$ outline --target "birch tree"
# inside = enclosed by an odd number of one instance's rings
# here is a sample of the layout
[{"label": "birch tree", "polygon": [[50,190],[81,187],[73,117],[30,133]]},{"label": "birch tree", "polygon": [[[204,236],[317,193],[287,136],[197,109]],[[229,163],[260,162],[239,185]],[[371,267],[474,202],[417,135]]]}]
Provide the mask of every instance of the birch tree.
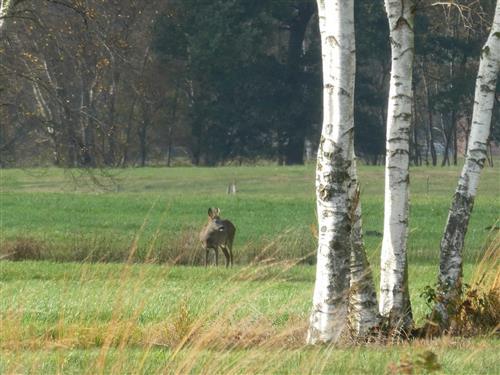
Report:
[{"label": "birch tree", "polygon": [[387,119],[385,183],[384,228],[381,258],[380,304],[379,309],[382,316],[388,319],[389,326],[394,329],[408,330],[412,324],[412,315],[408,289],[407,243],[408,232],[409,190],[409,138],[412,113],[412,72],[414,52],[414,35],[413,30],[415,5],[413,0],[385,0],[385,7],[389,22],[392,60]]},{"label": "birch tree", "polygon": [[354,154],[354,144],[351,145],[352,155],[352,164],[350,172],[350,190],[349,194],[350,204],[350,218],[352,227],[350,236],[351,244],[350,279],[349,308],[349,326],[352,335],[356,337],[363,337],[370,333],[370,330],[379,324],[379,316],[377,308],[377,299],[371,269],[366,254],[363,240],[362,223],[361,216],[362,212],[361,208],[359,184],[357,175],[356,158]]},{"label": "birch tree", "polygon": [[14,0],[0,0],[0,37],[3,32],[5,25],[5,21],[8,15],[14,4]]},{"label": "birch tree", "polygon": [[462,252],[464,245],[464,241],[478,186],[481,172],[484,166],[487,156],[487,141],[489,136],[495,96],[496,84],[500,70],[500,2],[497,0],[493,24],[489,36],[481,52],[479,68],[476,81],[474,105],[466,158],[451,205],[440,247],[440,268],[438,282],[442,293],[440,301],[435,308],[440,317],[442,328],[447,329],[449,325],[449,316],[453,311],[453,300],[458,297],[462,286]]},{"label": "birch tree", "polygon": [[313,304],[307,341],[312,344],[319,342],[337,342],[348,330],[348,296],[350,284],[350,241],[351,225],[349,195],[350,183],[350,169],[352,164],[353,110],[355,68],[354,0],[317,0],[322,49],[323,81],[323,123],[317,158],[316,181],[316,190],[319,233],[317,256],[316,280],[313,298]]}]

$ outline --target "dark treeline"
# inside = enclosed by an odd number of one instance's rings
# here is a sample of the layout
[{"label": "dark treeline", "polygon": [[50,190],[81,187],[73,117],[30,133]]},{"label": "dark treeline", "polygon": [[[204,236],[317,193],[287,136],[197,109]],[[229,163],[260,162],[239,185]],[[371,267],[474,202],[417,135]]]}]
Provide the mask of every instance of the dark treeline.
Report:
[{"label": "dark treeline", "polygon": [[[0,37],[0,167],[54,165],[65,167],[137,166],[182,163],[213,165],[271,160],[286,165],[301,164],[314,156],[320,129],[322,101],[320,43],[315,0],[206,0],[94,0],[80,1],[19,0]],[[491,23],[494,1],[456,1],[463,6],[432,6],[431,2],[420,1],[417,8],[414,114],[411,147],[413,165],[455,164],[466,149],[472,111],[474,87],[480,51]],[[390,44],[383,1],[356,1],[357,74],[355,103],[356,145],[358,155],[369,164],[383,163],[385,151],[385,125],[390,63]],[[494,140],[500,140],[499,126],[492,131]],[[498,124],[498,104],[493,124]]]}]

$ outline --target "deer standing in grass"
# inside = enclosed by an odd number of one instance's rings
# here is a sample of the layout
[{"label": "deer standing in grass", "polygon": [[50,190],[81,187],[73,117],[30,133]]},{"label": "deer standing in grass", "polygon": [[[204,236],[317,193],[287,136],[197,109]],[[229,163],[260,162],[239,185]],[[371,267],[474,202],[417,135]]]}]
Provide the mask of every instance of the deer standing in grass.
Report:
[{"label": "deer standing in grass", "polygon": [[209,249],[214,249],[215,253],[215,260],[217,266],[218,264],[218,250],[221,249],[226,259],[226,267],[233,264],[233,256],[232,249],[236,228],[229,220],[224,220],[220,218],[220,208],[208,208],[208,222],[202,230],[200,234],[200,240],[205,251],[205,267],[207,266],[208,262]]}]

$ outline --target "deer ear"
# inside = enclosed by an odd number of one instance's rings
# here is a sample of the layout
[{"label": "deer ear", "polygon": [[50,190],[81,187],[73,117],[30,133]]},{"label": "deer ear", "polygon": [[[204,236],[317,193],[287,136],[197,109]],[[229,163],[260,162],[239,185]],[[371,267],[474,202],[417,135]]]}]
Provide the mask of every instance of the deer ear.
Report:
[{"label": "deer ear", "polygon": [[210,209],[209,207],[208,211],[208,215],[211,219],[213,217],[214,213],[211,207]]},{"label": "deer ear", "polygon": [[215,208],[215,215],[218,216],[220,215],[220,208]]}]

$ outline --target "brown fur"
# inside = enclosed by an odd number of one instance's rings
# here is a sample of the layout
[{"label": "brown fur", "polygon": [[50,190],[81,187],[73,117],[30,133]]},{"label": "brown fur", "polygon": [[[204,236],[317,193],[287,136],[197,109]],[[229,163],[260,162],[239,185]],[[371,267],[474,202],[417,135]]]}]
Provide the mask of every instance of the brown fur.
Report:
[{"label": "brown fur", "polygon": [[208,222],[200,233],[200,240],[205,251],[205,266],[207,266],[208,262],[209,249],[214,249],[216,258],[216,265],[218,265],[218,250],[221,249],[226,259],[226,267],[233,264],[233,256],[232,249],[236,228],[229,220],[224,220],[220,218],[220,208],[208,208]]}]

